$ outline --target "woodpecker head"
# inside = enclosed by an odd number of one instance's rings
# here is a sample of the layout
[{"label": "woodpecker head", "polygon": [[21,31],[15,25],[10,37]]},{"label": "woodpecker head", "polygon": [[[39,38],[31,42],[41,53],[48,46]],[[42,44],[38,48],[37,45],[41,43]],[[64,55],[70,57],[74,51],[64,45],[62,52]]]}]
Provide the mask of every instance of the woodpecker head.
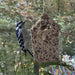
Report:
[{"label": "woodpecker head", "polygon": [[22,21],[18,22],[16,26],[16,30],[24,27],[26,21]]},{"label": "woodpecker head", "polygon": [[22,21],[21,21],[17,23],[16,27],[22,28],[24,26],[25,22],[24,20],[24,22]]}]

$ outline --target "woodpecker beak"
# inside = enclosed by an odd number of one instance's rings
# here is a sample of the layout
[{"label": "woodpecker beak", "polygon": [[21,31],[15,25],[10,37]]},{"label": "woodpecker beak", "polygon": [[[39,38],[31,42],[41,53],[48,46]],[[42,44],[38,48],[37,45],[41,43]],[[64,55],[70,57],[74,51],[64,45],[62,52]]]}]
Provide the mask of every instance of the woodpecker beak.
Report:
[{"label": "woodpecker beak", "polygon": [[24,25],[26,21],[24,21],[23,20],[22,25]]},{"label": "woodpecker beak", "polygon": [[26,20],[22,22],[22,26],[26,25],[24,24],[29,20]]},{"label": "woodpecker beak", "polygon": [[26,20],[22,22],[24,23],[23,24],[28,21]]}]

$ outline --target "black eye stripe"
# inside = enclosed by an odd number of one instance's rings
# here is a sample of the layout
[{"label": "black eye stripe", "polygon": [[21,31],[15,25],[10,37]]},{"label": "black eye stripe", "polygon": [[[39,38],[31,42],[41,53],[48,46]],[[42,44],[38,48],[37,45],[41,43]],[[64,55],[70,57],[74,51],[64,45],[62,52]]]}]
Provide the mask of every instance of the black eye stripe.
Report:
[{"label": "black eye stripe", "polygon": [[16,27],[17,27],[22,23],[24,22],[22,21],[21,21],[17,23]]}]

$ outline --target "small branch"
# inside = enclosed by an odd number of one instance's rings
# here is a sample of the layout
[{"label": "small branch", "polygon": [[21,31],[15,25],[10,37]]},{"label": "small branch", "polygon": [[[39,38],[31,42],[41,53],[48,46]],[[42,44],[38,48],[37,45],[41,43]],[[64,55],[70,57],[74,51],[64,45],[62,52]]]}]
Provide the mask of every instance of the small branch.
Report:
[{"label": "small branch", "polygon": [[3,32],[15,32],[15,29],[13,28],[8,29],[0,28],[0,32],[2,33]]}]

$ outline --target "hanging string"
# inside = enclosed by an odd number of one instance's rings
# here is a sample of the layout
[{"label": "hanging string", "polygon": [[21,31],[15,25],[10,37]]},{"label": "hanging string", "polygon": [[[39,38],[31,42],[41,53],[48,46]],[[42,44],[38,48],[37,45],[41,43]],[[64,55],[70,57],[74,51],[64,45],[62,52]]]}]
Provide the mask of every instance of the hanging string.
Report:
[{"label": "hanging string", "polygon": [[45,13],[45,0],[43,0],[43,13]]}]

